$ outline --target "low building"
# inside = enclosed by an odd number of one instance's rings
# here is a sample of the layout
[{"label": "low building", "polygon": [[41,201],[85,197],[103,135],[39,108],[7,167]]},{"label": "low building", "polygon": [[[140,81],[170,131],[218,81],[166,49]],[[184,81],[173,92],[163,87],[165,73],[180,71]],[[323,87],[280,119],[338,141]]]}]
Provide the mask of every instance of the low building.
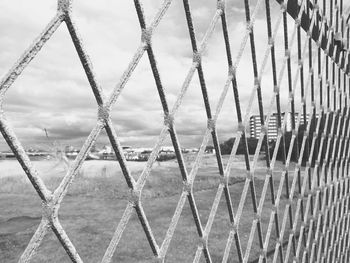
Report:
[{"label": "low building", "polygon": [[111,146],[104,146],[103,149],[98,152],[98,157],[99,155],[100,159],[107,160],[112,160],[116,159],[115,153],[114,152]]}]

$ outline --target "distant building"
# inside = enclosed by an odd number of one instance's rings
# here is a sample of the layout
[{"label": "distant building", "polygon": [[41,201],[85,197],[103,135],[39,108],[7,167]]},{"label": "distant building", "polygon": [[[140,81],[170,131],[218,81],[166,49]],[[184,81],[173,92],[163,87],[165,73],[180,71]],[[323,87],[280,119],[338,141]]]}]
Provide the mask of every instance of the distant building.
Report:
[{"label": "distant building", "polygon": [[[253,138],[259,138],[261,133],[262,127],[260,117],[260,115],[252,115],[250,118],[250,136]],[[269,120],[267,132],[268,138],[269,140],[273,140],[277,139],[278,131],[278,117],[277,113],[273,113]],[[284,113],[283,115],[281,115],[282,122],[284,118]],[[266,118],[266,115],[263,117]]]},{"label": "distant building", "polygon": [[[288,113],[288,117],[286,127],[286,131],[292,131],[292,114],[290,113]],[[300,117],[300,123],[299,127],[304,124],[304,117],[303,113]],[[297,113],[295,113],[294,116],[295,121],[295,125],[297,125],[298,118],[299,114]],[[310,116],[308,113],[306,116],[306,122],[308,122],[310,118]],[[316,114],[316,119],[318,118],[318,114]]]},{"label": "distant building", "polygon": [[175,151],[174,147],[172,146],[163,146],[160,151],[161,152],[174,153]]},{"label": "distant building", "polygon": [[[269,140],[276,140],[278,136],[278,115],[277,113],[273,113],[270,117],[267,130],[267,135]],[[250,137],[259,139],[261,132],[261,124],[260,115],[252,115],[250,118],[249,129],[250,127]],[[292,115],[289,111],[287,114],[283,112],[282,114],[281,112],[281,125],[283,125],[284,117],[288,118],[286,120],[285,131],[289,132],[292,131]],[[300,119],[300,125],[304,125],[304,119],[303,114]],[[294,115],[295,122],[295,126],[297,123],[298,115],[300,114],[296,113]],[[306,116],[307,122],[309,119],[309,115]],[[268,117],[265,114],[264,118]]]},{"label": "distant building", "polygon": [[112,160],[116,159],[115,153],[114,152],[111,146],[104,146],[103,149],[98,152],[98,157],[99,155],[100,159],[108,160]]},{"label": "distant building", "polygon": [[194,153],[198,153],[199,152],[199,148],[190,148],[186,150],[189,152]]},{"label": "distant building", "polygon": [[80,151],[73,146],[69,145],[67,146],[65,146],[64,151],[62,154],[63,154],[70,159],[75,159],[79,152]]}]

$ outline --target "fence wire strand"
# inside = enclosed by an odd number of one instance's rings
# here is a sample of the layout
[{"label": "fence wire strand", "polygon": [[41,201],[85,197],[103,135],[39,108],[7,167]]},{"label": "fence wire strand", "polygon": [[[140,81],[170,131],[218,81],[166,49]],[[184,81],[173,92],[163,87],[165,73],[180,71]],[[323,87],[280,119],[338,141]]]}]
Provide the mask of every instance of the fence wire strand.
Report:
[{"label": "fence wire strand", "polygon": [[[193,60],[182,83],[174,104],[169,105],[157,60],[157,53],[152,44],[152,38],[173,0],[164,0],[154,18],[148,23],[140,0],[133,0],[141,31],[141,41],[125,71],[109,97],[105,95],[103,89],[99,83],[75,22],[72,0],[59,0],[57,13],[34,42],[0,81],[0,131],[19,162],[42,201],[42,220],[18,262],[31,262],[46,234],[52,230],[73,262],[84,262],[59,221],[58,213],[61,203],[74,179],[99,135],[105,129],[129,189],[128,202],[101,261],[105,263],[111,262],[117,247],[132,215],[136,213],[156,261],[165,262],[168,250],[187,201],[189,205],[199,239],[193,261],[213,262],[208,242],[211,231],[221,200],[225,201],[231,226],[227,231],[227,239],[221,262],[230,262],[230,257],[235,254],[239,262],[249,262],[252,258],[252,249],[258,250],[256,262],[349,262],[350,193],[349,172],[350,156],[349,61],[350,57],[349,40],[349,11],[344,11],[343,0],[277,0],[280,10],[275,18],[270,6],[275,4],[268,0],[257,0],[253,8],[249,0],[243,0],[246,26],[244,33],[234,56],[231,47],[231,38],[225,0],[216,0],[216,9],[201,41],[197,39],[190,0],[182,0],[192,50]],[[97,121],[73,163],[55,191],[48,190],[7,120],[3,107],[3,101],[9,88],[40,51],[62,23],[65,23],[90,85],[97,104]],[[152,152],[143,170],[137,180],[132,176],[125,158],[118,134],[111,119],[111,110],[146,52],[164,114],[164,123]],[[174,148],[184,186],[162,243],[157,243],[141,198],[142,192],[158,154],[168,135]],[[207,119],[207,126],[197,155],[192,167],[186,167],[176,128],[176,116],[196,72],[198,76]],[[216,108],[211,107],[202,59],[208,44],[220,22],[227,60],[227,75]],[[220,180],[209,214],[206,224],[201,221],[193,189],[200,165],[211,137],[214,145]],[[226,167],[223,162],[216,124],[231,87],[232,93],[231,102],[235,104],[238,129],[234,136],[235,140]],[[246,49],[251,53],[251,64],[254,77],[249,98],[246,103],[246,111],[242,114],[241,88],[237,79],[237,72]],[[240,142],[244,147],[244,157],[246,176],[240,198],[233,201],[229,182]],[[253,158],[249,154],[247,138],[247,126],[256,100],[262,129]],[[265,14],[267,34],[260,66],[257,59],[257,44],[253,30],[260,12]],[[249,233],[243,233],[239,228],[250,192],[253,216]],[[257,194],[255,173],[262,150],[266,164],[266,171],[260,196]],[[268,127],[274,112],[276,112],[278,133],[273,153],[269,151]],[[284,57],[278,58],[275,44],[280,29],[283,33]],[[262,81],[269,65],[272,72],[272,85],[266,88]],[[268,222],[261,222],[269,192],[271,196]],[[288,114],[290,114],[292,135],[288,147],[285,132]],[[277,155],[281,149],[284,168],[280,170],[276,169]],[[290,32],[288,14],[294,13],[295,24]],[[288,103],[282,103],[282,89],[288,90]],[[294,171],[290,171],[294,151],[297,159]],[[248,236],[247,243],[242,246],[242,234]],[[339,34],[348,41],[334,41]],[[298,64],[293,63],[293,55],[297,56]],[[300,103],[295,97],[300,90]],[[265,96],[272,94],[271,99],[266,101]],[[283,197],[288,201],[281,205]],[[298,136],[303,133],[301,142]]]}]

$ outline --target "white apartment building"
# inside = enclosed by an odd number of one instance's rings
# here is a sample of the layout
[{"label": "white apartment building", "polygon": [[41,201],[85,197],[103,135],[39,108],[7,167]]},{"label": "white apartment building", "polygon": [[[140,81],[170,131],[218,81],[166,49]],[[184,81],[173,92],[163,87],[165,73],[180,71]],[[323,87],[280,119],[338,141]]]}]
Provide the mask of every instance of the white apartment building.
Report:
[{"label": "white apartment building", "polygon": [[[278,135],[278,117],[277,113],[273,113],[270,117],[270,119],[268,125],[267,133],[269,141],[270,140],[276,140]],[[250,137],[259,139],[261,132],[261,126],[260,115],[252,115],[250,118],[249,129],[250,127]],[[282,125],[285,117],[286,115],[287,117],[286,122],[285,131],[289,132],[292,131],[292,115],[289,111],[287,114],[283,112],[282,114],[281,112],[281,123]],[[295,113],[294,116],[295,120],[295,124],[297,124],[298,113]],[[304,119],[302,114],[300,121],[300,125],[304,124]],[[307,115],[307,122],[309,119],[309,115]],[[266,115],[264,117],[266,120]]]}]

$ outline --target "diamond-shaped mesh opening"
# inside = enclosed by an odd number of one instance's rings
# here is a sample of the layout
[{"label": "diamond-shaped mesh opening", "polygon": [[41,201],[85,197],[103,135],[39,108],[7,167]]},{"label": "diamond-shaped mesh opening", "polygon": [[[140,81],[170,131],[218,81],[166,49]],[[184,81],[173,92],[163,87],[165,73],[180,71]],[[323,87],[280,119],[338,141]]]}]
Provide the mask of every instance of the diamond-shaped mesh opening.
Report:
[{"label": "diamond-shaped mesh opening", "polygon": [[[188,31],[185,14],[182,1],[173,1],[171,4],[167,12],[155,31],[152,41],[153,50],[157,63],[162,83],[165,90],[168,104],[170,108],[175,102],[178,94],[181,88],[182,83],[177,80],[184,79],[187,73],[187,69],[191,66],[192,60],[192,53],[191,42],[188,36]],[[152,5],[158,1],[148,1],[153,4]],[[182,126],[177,126],[178,130]],[[163,44],[167,42],[167,46]]]},{"label": "diamond-shaped mesh opening", "polygon": [[227,240],[229,236],[229,232],[231,224],[226,201],[224,193],[222,194],[218,208],[217,212],[214,219],[209,236],[208,245],[212,260],[215,262],[222,261],[223,256],[226,245]]},{"label": "diamond-shaped mesh opening", "polygon": [[[89,262],[95,262],[101,260],[107,247],[111,240],[115,229],[121,218],[127,203],[124,195],[123,199],[118,196],[123,194],[118,191],[119,186],[117,178],[122,177],[121,172],[115,169],[116,164],[113,166],[108,166],[107,175],[96,178],[77,178],[69,190],[66,197],[62,203],[59,216],[61,223],[81,256]],[[108,173],[112,173],[117,179],[108,177]],[[100,167],[102,174],[105,167]],[[108,171],[113,169],[114,172]],[[126,187],[124,182],[124,188]]]},{"label": "diamond-shaped mesh opening", "polygon": [[165,236],[173,217],[184,187],[179,163],[176,158],[176,154],[173,146],[168,146],[172,144],[169,137],[164,141],[164,145],[161,149],[152,168],[143,188],[141,196],[141,201],[151,228],[155,236],[157,243],[161,244]]},{"label": "diamond-shaped mesh opening", "polygon": [[220,181],[215,179],[206,177],[202,178],[199,174],[198,177],[200,178],[196,178],[195,184],[199,185],[201,185],[196,187],[200,188],[199,187],[205,188],[201,190],[195,190],[194,196],[197,203],[198,210],[201,221],[205,226],[208,221],[209,215],[210,215],[211,207],[214,201],[216,195],[217,187],[219,182]]},{"label": "diamond-shaped mesh opening", "polygon": [[172,262],[186,261],[186,260],[194,258],[197,248],[199,241],[198,233],[196,227],[194,223],[193,215],[190,207],[188,201],[186,201],[184,208],[169,246],[166,258],[167,261]]},{"label": "diamond-shaped mesh opening", "polygon": [[163,113],[155,82],[152,74],[152,70],[146,55],[141,60],[136,69],[134,74],[129,81],[118,99],[118,103],[113,108],[111,112],[114,126],[122,143],[126,146],[141,148],[145,148],[145,152],[149,152],[153,147],[162,128],[163,118]]},{"label": "diamond-shaped mesh opening", "polygon": [[196,31],[196,36],[198,44],[200,43],[200,42],[203,38],[207,30],[208,26],[211,21],[211,19],[214,15],[215,11],[215,7],[216,3],[214,2],[207,1],[203,2],[199,1],[191,1],[189,3],[191,10],[192,24],[193,22],[195,33]]},{"label": "diamond-shaped mesh opening", "polygon": [[182,147],[186,149],[185,158],[189,168],[192,166],[200,147],[207,124],[207,119],[206,114],[204,108],[203,98],[202,98],[200,85],[198,81],[198,77],[194,75],[194,78],[188,89],[188,91],[184,98],[181,107],[177,113],[175,121],[176,127],[178,134],[179,140],[182,146]]},{"label": "diamond-shaped mesh opening", "polygon": [[[228,66],[227,63],[227,56],[225,48],[225,44],[222,31],[222,27],[221,23],[218,23],[215,28],[212,37],[208,41],[206,48],[201,60],[203,69],[204,77],[208,94],[208,100],[209,100],[212,112],[214,114],[220,98],[221,92],[225,84],[227,77]],[[229,26],[229,31],[231,28]]]},{"label": "diamond-shaped mesh opening", "polygon": [[[33,149],[45,151],[53,151],[55,141],[57,147],[62,148],[71,144],[77,148],[81,147],[83,140],[78,138],[88,135],[94,124],[96,117],[95,103],[85,75],[81,67],[74,50],[74,46],[70,43],[70,39],[67,35],[67,30],[62,27],[57,32],[47,44],[46,48],[35,58],[31,64],[19,78],[6,95],[4,101],[4,108],[7,118],[11,123],[17,135],[25,149]],[[86,128],[81,126],[83,120],[87,124]],[[65,66],[67,63],[71,64],[69,68]],[[43,64],[47,64],[45,68],[40,67]],[[25,134],[31,136],[26,138]],[[72,73],[73,69],[76,73]]]},{"label": "diamond-shaped mesh opening", "polygon": [[222,109],[216,123],[217,134],[218,140],[220,144],[220,151],[222,155],[222,159],[224,167],[228,165],[231,147],[225,147],[225,145],[229,144],[230,140],[235,137],[238,128],[238,124],[236,120],[235,104],[233,96],[232,86],[231,85],[228,91],[227,97],[222,107]]},{"label": "diamond-shaped mesh opening", "polygon": [[[48,188],[52,190],[56,188],[66,173],[72,161],[76,158],[83,144],[83,137],[88,135],[96,120],[95,102],[85,76],[82,70],[66,30],[62,27],[56,33],[46,47],[35,59],[8,92],[4,100],[4,109],[6,113],[6,117],[11,124],[13,129],[29,157],[37,167],[41,176]],[[57,60],[52,59],[53,54],[58,54]],[[70,63],[70,68],[65,67],[66,63]],[[80,73],[72,75],[72,70]],[[41,68],[42,63],[49,66]],[[53,90],[47,93],[48,88]]]},{"label": "diamond-shaped mesh opening", "polygon": [[[238,184],[234,185],[230,188],[231,198],[234,202],[235,199],[238,205],[236,210],[234,210],[236,215],[235,221],[238,227],[238,233],[240,237],[240,246],[243,257],[249,245],[248,243],[251,229],[254,218],[253,202],[250,187],[251,187],[249,182],[245,182],[244,184]],[[258,240],[254,238],[253,243],[254,249],[257,244]],[[240,200],[241,196],[245,196],[245,200],[241,199]]]},{"label": "diamond-shaped mesh opening", "polygon": [[[106,1],[98,3],[94,1],[85,1],[83,2],[77,1],[73,3],[74,7],[74,15],[76,23],[80,30],[81,36],[84,40],[85,47],[94,65],[94,69],[104,90],[109,94],[115,86],[125,70],[125,65],[122,63],[118,63],[118,61],[127,61],[131,60],[136,49],[138,48],[141,31],[137,19],[137,15],[135,11],[134,3],[129,1],[121,3],[114,3]],[[113,28],[114,33],[109,32],[109,28],[105,27],[104,24],[109,24],[110,28]],[[97,9],[100,14],[97,16],[91,16]]]},{"label": "diamond-shaped mesh opening", "polygon": [[[60,216],[63,226],[69,236],[72,236],[72,240],[78,249],[81,256],[92,262],[103,259],[105,249],[107,248],[113,236],[115,230],[122,218],[123,213],[127,204],[127,200],[130,194],[126,184],[124,175],[113,148],[105,131],[102,131],[98,139],[94,144],[93,150],[88,158],[84,163],[67,193],[67,197],[63,201]],[[146,162],[130,161],[124,162],[134,178],[137,178],[144,166]],[[124,157],[128,160],[131,155],[130,147],[121,143]],[[144,235],[143,231],[135,231],[138,233]],[[138,227],[132,224],[132,228]]]},{"label": "diamond-shaped mesh opening", "polygon": [[[197,203],[200,218],[203,225],[207,225],[209,217],[214,201],[217,197],[217,193],[219,185],[221,182],[221,178],[220,171],[216,154],[215,150],[213,147],[213,141],[211,136],[208,141],[208,145],[206,150],[201,160],[194,182],[194,197]],[[230,182],[234,180],[232,179]]]},{"label": "diamond-shaped mesh opening", "polygon": [[145,234],[139,222],[139,218],[137,216],[135,212],[131,217],[125,230],[122,236],[115,253],[112,259],[113,261],[124,262],[136,261],[151,262],[153,258],[153,254],[148,242]]},{"label": "diamond-shaped mesh opening", "polygon": [[[179,190],[177,189],[172,191],[173,192],[170,196],[156,197],[144,197],[140,200],[142,200],[145,211],[147,218],[156,240],[158,244],[162,244],[170,224],[173,217],[178,203],[180,198]],[[148,191],[143,195],[156,195],[161,194],[153,189],[146,189],[143,191]],[[164,183],[164,188],[169,187],[168,182]],[[171,185],[175,185],[174,183]],[[177,175],[180,176],[180,174]]]}]

